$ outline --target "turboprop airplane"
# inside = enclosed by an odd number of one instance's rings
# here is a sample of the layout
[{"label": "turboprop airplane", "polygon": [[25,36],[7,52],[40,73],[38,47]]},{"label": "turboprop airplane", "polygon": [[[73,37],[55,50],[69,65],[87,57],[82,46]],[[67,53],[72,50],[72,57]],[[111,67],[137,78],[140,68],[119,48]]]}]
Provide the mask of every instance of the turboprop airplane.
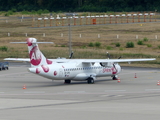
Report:
[{"label": "turboprop airplane", "polygon": [[[111,76],[113,80],[117,80],[118,79],[118,75],[121,71],[121,68],[118,62],[126,62],[145,61],[150,61],[155,60],[155,58],[147,59],[47,59],[42,53],[39,49],[38,44],[43,42],[37,42],[37,39],[33,38],[29,38],[28,37],[27,42],[14,42],[17,43],[26,43],[28,46],[29,53],[30,59],[28,58],[7,58],[3,60],[27,61],[31,63],[31,67],[28,70],[32,73],[54,80],[64,80],[65,83],[71,83],[71,80],[78,81],[84,81],[84,80],[88,82],[88,84],[92,83],[93,84],[97,77],[100,77]],[[51,43],[49,42],[44,42],[47,43]]]}]

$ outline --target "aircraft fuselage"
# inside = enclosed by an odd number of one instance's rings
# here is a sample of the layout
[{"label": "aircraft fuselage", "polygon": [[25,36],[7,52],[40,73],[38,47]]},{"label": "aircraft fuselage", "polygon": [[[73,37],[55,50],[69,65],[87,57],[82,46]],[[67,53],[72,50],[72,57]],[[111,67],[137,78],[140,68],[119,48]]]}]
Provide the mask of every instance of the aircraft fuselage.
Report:
[{"label": "aircraft fuselage", "polygon": [[94,65],[88,64],[84,65],[80,63],[81,64],[73,63],[54,63],[50,65],[42,65],[37,67],[31,68],[29,68],[30,73],[31,72],[47,78],[54,80],[64,80],[68,79],[73,80],[86,80],[90,77],[100,77],[109,76],[113,76],[117,74],[121,71],[121,67],[117,63],[113,65],[113,64],[109,66],[102,66],[98,63]]}]

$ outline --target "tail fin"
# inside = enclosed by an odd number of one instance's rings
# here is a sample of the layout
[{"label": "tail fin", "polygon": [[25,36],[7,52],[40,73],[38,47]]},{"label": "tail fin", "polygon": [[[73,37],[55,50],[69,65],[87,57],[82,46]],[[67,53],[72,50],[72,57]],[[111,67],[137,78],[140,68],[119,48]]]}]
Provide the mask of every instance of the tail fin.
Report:
[{"label": "tail fin", "polygon": [[37,40],[38,39],[32,38],[28,38],[27,40],[28,48],[30,59],[31,66],[34,67],[45,65],[52,64],[52,61],[51,61],[47,59],[46,58],[39,49],[38,44],[37,43],[52,43],[50,42],[37,42]]}]

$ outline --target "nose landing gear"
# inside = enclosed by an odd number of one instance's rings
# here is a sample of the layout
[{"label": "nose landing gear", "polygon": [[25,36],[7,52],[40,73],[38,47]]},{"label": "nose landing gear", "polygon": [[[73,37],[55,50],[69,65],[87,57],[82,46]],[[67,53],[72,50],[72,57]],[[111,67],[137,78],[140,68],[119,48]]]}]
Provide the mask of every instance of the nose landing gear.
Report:
[{"label": "nose landing gear", "polygon": [[118,80],[118,75],[114,75],[112,79],[114,80]]}]

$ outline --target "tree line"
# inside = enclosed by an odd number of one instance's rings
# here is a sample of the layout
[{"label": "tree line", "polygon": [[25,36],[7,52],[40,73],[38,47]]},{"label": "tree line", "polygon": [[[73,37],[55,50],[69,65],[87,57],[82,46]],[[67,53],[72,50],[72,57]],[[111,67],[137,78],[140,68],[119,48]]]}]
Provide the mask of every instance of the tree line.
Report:
[{"label": "tree line", "polygon": [[36,11],[41,9],[44,10],[52,11],[57,12],[57,11],[68,12],[106,12],[108,11],[119,12],[142,11],[160,11],[160,0],[0,0],[0,11],[7,11],[11,10],[16,11]]}]

